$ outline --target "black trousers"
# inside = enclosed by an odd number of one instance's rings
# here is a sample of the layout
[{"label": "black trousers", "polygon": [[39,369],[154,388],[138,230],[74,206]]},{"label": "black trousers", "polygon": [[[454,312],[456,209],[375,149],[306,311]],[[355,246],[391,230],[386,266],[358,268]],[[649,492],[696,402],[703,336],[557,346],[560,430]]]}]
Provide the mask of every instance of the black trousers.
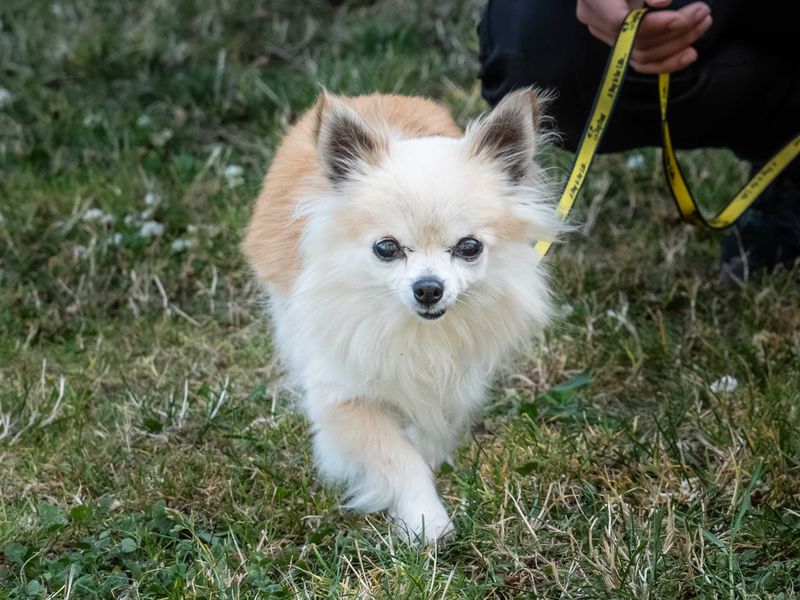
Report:
[{"label": "black trousers", "polygon": [[[670,129],[676,148],[728,147],[747,160],[763,162],[800,130],[800,2],[789,0],[706,0],[712,9],[713,25],[697,43],[698,61],[672,76],[670,90]],[[558,96],[551,110],[566,149],[574,150],[587,118],[608,56],[609,46],[594,38],[577,19],[575,0],[490,0],[478,28],[480,43],[480,75],[484,98],[493,105],[514,88],[534,85],[555,90]],[[600,149],[602,153],[661,144],[656,75],[642,75],[630,69]],[[800,157],[790,167],[793,180],[800,172]],[[689,2],[678,0],[672,4],[677,8]]]}]

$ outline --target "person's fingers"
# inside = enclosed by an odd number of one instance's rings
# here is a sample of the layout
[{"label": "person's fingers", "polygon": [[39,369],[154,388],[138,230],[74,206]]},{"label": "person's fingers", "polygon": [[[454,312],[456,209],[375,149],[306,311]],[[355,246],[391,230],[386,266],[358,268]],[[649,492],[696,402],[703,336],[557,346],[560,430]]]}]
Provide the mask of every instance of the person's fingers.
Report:
[{"label": "person's fingers", "polygon": [[644,39],[666,35],[672,32],[677,31],[686,30],[691,28],[691,22],[688,16],[682,14],[677,11],[670,10],[666,11],[649,12],[644,18],[639,28],[638,37]]},{"label": "person's fingers", "polygon": [[638,39],[646,46],[650,40],[664,36],[675,35],[683,35],[692,29],[710,14],[710,8],[703,2],[695,2],[677,10],[649,12],[644,18],[638,33]]},{"label": "person's fingers", "polygon": [[681,70],[694,62],[697,58],[697,51],[693,48],[688,48],[677,54],[658,62],[640,63],[631,59],[631,65],[637,72],[645,74],[651,74],[670,73]]},{"label": "person's fingers", "polygon": [[[637,49],[648,49],[663,45],[668,41],[684,38],[691,35],[710,13],[710,8],[704,1],[698,1],[676,10],[661,10],[648,13],[640,26],[636,45]],[[579,1],[577,5],[577,16],[579,21],[587,26],[591,34],[607,44],[612,45],[618,34],[620,26],[628,12],[628,3],[624,0],[613,0],[598,6],[595,2]],[[667,6],[672,0],[647,0],[648,6]]]},{"label": "person's fingers", "polygon": [[635,48],[632,54],[632,59],[640,64],[660,62],[681,52],[688,48],[708,30],[712,23],[712,17],[709,15],[693,29],[687,33],[677,38],[672,39],[660,45],[645,49]]},{"label": "person's fingers", "polygon": [[680,8],[675,12],[677,12],[690,21],[696,22],[711,14],[711,7],[704,1],[697,1]]},{"label": "person's fingers", "polygon": [[[637,47],[651,47],[662,43],[667,39],[672,39],[686,34],[701,22],[710,12],[708,5],[703,2],[695,2],[678,10],[672,10],[654,11],[647,14],[640,26],[637,36]],[[584,9],[579,12],[579,20],[587,25],[591,25],[600,36],[593,34],[607,43],[618,35],[620,26],[628,11],[627,6],[615,5],[607,6],[603,12],[596,11],[593,5],[584,5]]]},{"label": "person's fingers", "polygon": [[641,50],[645,50],[663,45],[673,40],[682,38],[698,28],[702,28],[703,24],[710,15],[709,11],[704,11],[697,13],[704,17],[696,20],[692,19],[693,26],[687,29],[669,30],[662,33],[642,36],[642,35],[637,36],[636,48]]},{"label": "person's fingers", "polygon": [[[656,36],[642,38],[637,36],[636,48],[640,50],[647,50],[664,45],[672,41],[683,37],[693,30],[693,28],[688,30],[682,30],[676,32],[672,31]],[[696,27],[700,24],[694,26]]]},{"label": "person's fingers", "polygon": [[669,5],[672,0],[646,0],[645,4],[653,8],[663,8]]}]

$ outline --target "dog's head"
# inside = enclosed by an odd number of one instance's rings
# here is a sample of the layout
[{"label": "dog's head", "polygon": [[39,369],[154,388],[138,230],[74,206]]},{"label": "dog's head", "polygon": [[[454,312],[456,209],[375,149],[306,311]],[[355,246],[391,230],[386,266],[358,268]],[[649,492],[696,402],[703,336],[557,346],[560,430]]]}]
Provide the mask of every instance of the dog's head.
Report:
[{"label": "dog's head", "polygon": [[463,138],[431,137],[404,139],[393,133],[387,124],[368,122],[345,100],[326,94],[318,110],[317,153],[334,192],[308,210],[311,217],[304,241],[307,259],[326,264],[324,277],[370,312],[380,303],[433,322],[461,303],[495,310],[502,297],[520,292],[513,279],[533,277],[538,258],[531,245],[538,240],[552,240],[559,228],[533,159],[538,135],[540,101],[535,92],[524,90],[509,94],[488,116],[471,124]]}]

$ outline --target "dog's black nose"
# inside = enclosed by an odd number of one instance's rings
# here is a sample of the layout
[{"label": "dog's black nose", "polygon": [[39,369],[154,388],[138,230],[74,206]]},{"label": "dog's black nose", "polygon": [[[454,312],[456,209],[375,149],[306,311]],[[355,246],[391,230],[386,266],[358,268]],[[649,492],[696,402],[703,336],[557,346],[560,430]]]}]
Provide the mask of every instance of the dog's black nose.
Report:
[{"label": "dog's black nose", "polygon": [[421,304],[427,306],[434,305],[442,299],[444,289],[444,285],[442,281],[434,278],[425,278],[415,282],[412,287],[416,300]]}]

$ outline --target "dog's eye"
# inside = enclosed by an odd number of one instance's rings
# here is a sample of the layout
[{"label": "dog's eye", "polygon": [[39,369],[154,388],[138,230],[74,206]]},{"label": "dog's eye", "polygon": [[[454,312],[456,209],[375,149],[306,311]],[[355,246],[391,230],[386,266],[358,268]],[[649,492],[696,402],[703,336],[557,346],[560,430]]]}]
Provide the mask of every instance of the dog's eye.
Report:
[{"label": "dog's eye", "polygon": [[452,252],[453,256],[465,259],[466,260],[474,260],[483,252],[483,244],[478,240],[472,237],[467,237],[462,239],[453,247]]},{"label": "dog's eye", "polygon": [[404,255],[403,250],[397,241],[392,238],[385,238],[374,243],[373,249],[374,253],[383,261],[392,261],[400,258]]}]

